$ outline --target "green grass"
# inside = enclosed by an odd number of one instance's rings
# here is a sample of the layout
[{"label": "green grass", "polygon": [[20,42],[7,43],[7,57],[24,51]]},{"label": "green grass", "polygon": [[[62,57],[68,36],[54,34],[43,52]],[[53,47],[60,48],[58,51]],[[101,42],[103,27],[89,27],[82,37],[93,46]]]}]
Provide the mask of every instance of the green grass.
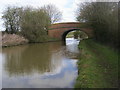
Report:
[{"label": "green grass", "polygon": [[79,47],[80,51],[80,58],[78,62],[78,68],[79,74],[76,81],[75,88],[114,88],[118,87],[118,56],[117,52],[116,52],[110,48],[106,46],[102,45],[99,43],[97,43],[92,40],[85,40],[81,41],[78,47]]}]

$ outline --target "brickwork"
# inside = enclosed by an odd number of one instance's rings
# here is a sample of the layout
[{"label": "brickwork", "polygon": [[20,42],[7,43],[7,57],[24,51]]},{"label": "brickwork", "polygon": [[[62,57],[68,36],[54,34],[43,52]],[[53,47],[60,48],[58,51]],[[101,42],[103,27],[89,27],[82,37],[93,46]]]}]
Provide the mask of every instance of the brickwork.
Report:
[{"label": "brickwork", "polygon": [[87,37],[93,37],[93,29],[89,28],[80,28],[80,24],[82,23],[74,22],[70,22],[66,23],[61,23],[53,24],[49,27],[48,34],[51,38],[52,37],[57,38],[62,40],[63,36],[64,33],[67,32],[74,30],[80,30],[84,32],[89,36]]}]

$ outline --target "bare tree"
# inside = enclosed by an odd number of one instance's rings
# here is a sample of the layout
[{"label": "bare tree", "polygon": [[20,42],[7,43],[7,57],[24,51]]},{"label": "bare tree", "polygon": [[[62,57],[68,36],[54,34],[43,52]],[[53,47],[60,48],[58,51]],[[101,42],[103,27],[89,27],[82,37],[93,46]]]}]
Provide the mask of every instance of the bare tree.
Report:
[{"label": "bare tree", "polygon": [[51,20],[51,23],[54,23],[60,21],[62,17],[62,13],[58,10],[59,9],[55,7],[57,6],[50,4],[49,5],[43,6],[42,9],[46,12],[47,12]]}]

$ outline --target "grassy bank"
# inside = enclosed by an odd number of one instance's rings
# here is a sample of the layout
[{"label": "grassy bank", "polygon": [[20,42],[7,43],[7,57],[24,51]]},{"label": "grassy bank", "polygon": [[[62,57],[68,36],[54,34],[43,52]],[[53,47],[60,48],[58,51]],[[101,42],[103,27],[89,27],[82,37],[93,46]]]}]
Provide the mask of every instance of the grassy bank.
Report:
[{"label": "grassy bank", "polygon": [[80,58],[78,62],[78,68],[79,74],[76,81],[75,88],[114,88],[118,87],[118,53],[108,47],[95,42],[92,40],[85,40],[81,41],[79,45],[80,53]]}]

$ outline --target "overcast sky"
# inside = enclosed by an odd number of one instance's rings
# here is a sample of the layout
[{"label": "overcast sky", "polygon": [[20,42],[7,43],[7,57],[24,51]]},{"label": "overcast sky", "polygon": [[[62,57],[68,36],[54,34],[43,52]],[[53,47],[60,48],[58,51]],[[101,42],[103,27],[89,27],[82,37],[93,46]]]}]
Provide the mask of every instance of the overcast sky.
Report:
[{"label": "overcast sky", "polygon": [[[3,30],[4,29],[2,23],[3,25],[3,21],[1,19],[2,13],[5,9],[7,6],[32,6],[36,8],[39,7],[44,6],[42,5],[52,4],[56,5],[57,8],[61,11],[63,16],[62,17],[62,21],[59,22],[72,22],[76,21],[75,19],[75,15],[74,17],[77,6],[77,4],[81,3],[79,2],[92,1],[90,0],[0,0],[0,30]],[[110,0],[97,0],[100,1],[112,1]],[[111,0],[114,1],[118,1],[116,0]]]}]

